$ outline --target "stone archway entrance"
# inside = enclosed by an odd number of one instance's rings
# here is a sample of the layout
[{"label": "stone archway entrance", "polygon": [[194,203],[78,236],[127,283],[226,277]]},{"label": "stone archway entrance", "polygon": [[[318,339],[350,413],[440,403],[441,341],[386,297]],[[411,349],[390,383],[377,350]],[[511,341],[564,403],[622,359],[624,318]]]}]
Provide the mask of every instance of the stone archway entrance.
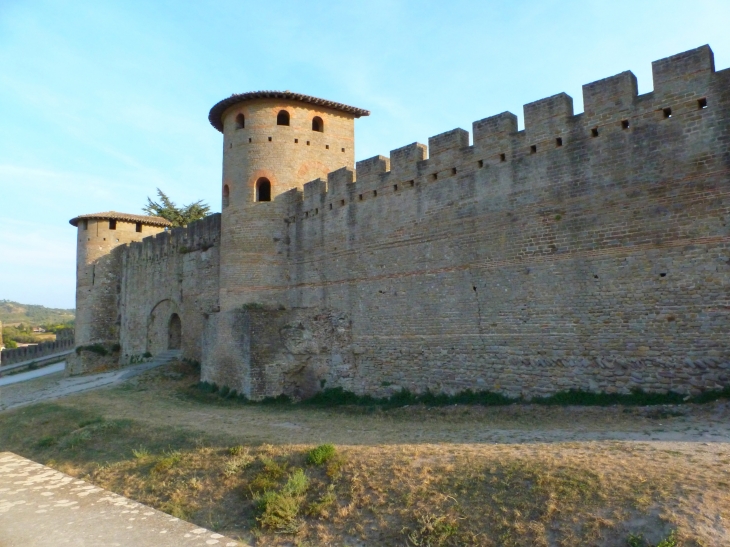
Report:
[{"label": "stone archway entrance", "polygon": [[157,303],[151,311],[148,319],[147,332],[147,350],[154,355],[158,354],[169,349],[181,349],[182,345],[182,323],[180,311],[178,305],[173,301],[168,298]]},{"label": "stone archway entrance", "polygon": [[182,327],[180,318],[177,313],[173,313],[170,318],[169,322],[168,335],[168,349],[181,349]]}]

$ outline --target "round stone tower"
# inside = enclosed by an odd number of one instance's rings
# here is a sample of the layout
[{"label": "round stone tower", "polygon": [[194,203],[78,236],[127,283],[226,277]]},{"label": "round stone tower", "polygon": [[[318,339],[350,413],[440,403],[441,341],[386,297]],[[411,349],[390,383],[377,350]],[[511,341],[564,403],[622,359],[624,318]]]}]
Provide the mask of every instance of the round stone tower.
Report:
[{"label": "round stone tower", "polygon": [[168,221],[159,217],[127,214],[111,211],[102,213],[82,215],[69,220],[70,224],[77,228],[77,277],[76,300],[75,345],[79,346],[100,343],[115,343],[119,342],[118,329],[118,296],[121,285],[121,256],[113,252],[115,248],[160,232],[172,224]]},{"label": "round stone tower", "polygon": [[305,183],[320,178],[326,179],[328,173],[343,167],[354,168],[354,119],[369,115],[369,111],[288,91],[261,91],[234,95],[216,104],[209,113],[210,123],[223,134],[223,158],[220,293],[221,310],[231,309],[247,303],[282,304],[282,293],[286,284],[286,274],[283,260],[282,235],[288,202],[277,197],[292,189],[301,189]]}]

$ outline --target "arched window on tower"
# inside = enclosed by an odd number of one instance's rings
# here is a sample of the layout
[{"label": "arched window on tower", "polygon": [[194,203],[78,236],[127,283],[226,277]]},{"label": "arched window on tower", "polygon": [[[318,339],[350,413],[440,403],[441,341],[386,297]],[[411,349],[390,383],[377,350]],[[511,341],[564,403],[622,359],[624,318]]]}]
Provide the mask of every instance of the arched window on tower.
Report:
[{"label": "arched window on tower", "polygon": [[245,126],[245,119],[244,114],[240,113],[236,116],[235,121],[235,129],[243,129]]},{"label": "arched window on tower", "polygon": [[290,114],[285,110],[280,110],[277,116],[277,125],[281,125],[288,126],[290,125]]},{"label": "arched window on tower", "polygon": [[256,202],[267,202],[271,201],[271,184],[269,180],[265,178],[259,178],[256,183]]},{"label": "arched window on tower", "polygon": [[223,190],[222,201],[222,205],[223,209],[227,208],[229,204],[229,187],[228,185],[224,185]]},{"label": "arched window on tower", "polygon": [[315,131],[319,132],[323,132],[324,124],[322,118],[318,116],[315,116],[312,121],[312,130]]}]

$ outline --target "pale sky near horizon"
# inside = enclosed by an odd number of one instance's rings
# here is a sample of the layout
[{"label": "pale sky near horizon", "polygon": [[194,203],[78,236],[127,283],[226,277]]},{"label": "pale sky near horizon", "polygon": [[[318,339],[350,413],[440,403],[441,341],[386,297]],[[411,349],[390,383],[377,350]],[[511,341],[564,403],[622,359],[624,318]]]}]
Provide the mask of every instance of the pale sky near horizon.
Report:
[{"label": "pale sky near horizon", "polygon": [[575,113],[582,112],[581,85],[627,70],[637,74],[640,94],[652,91],[651,62],[708,43],[714,50],[717,70],[730,68],[730,0],[538,0],[490,1],[372,0],[361,2],[124,0],[120,1],[0,0],[0,299],[65,308],[75,307],[75,230],[67,222],[76,215],[110,210],[137,213],[159,186],[180,204],[203,199],[219,212],[222,136],[207,123],[209,107],[233,93],[264,89],[291,90],[372,110],[372,116],[356,120],[356,160],[365,159],[457,127],[471,130],[471,122],[509,109],[522,119],[522,105],[563,91],[574,97]]}]

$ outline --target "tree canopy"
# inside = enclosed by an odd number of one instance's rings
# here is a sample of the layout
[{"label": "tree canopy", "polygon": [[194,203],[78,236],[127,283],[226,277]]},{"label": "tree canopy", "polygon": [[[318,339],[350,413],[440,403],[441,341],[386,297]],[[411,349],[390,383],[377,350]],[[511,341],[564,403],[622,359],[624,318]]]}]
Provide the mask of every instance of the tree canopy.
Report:
[{"label": "tree canopy", "polygon": [[142,210],[151,215],[164,218],[172,223],[173,227],[182,227],[186,226],[190,223],[203,218],[208,215],[210,211],[210,207],[201,200],[182,206],[177,206],[161,189],[157,188],[157,192],[159,199],[159,203],[151,200],[148,196],[148,203]]}]

